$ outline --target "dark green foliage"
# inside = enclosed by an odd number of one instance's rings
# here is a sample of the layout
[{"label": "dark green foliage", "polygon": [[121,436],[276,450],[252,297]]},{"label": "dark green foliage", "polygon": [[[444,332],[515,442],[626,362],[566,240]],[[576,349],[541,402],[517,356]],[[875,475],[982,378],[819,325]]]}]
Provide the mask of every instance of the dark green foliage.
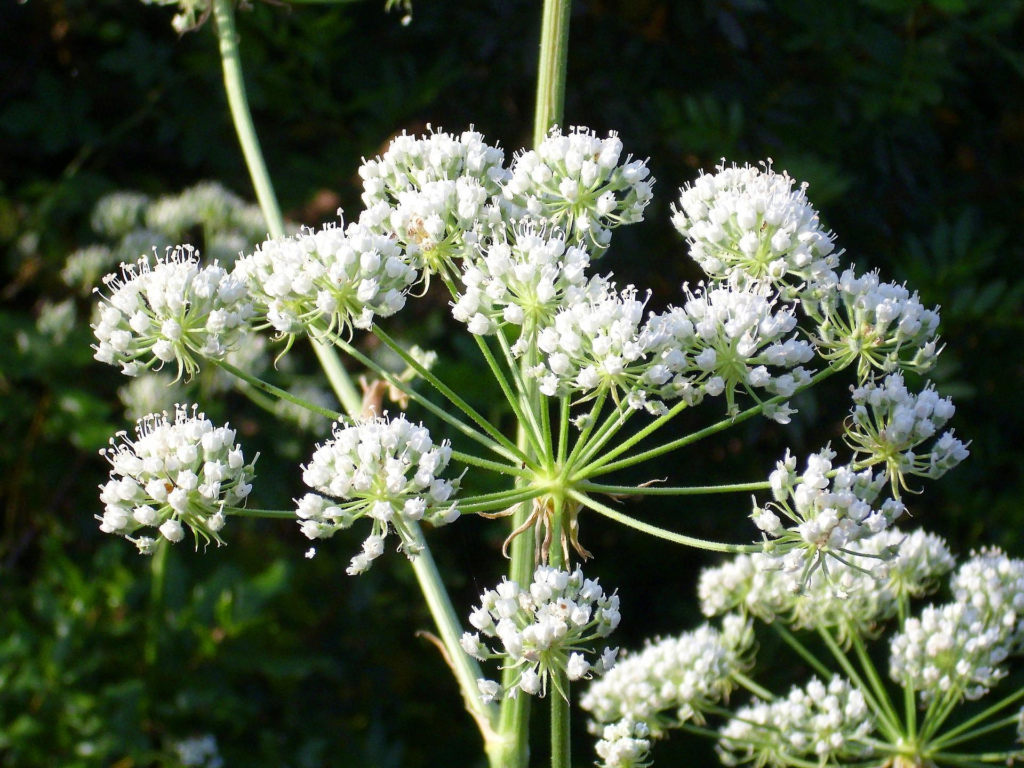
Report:
[{"label": "dark green foliage", "polygon": [[[33,0],[0,5],[0,247],[5,251],[0,316],[0,766],[173,766],[176,739],[213,732],[228,766],[463,766],[479,760],[479,742],[437,650],[413,633],[431,626],[406,565],[393,555],[359,580],[343,575],[359,533],[321,543],[312,562],[300,556],[308,545],[292,525],[232,521],[228,548],[196,554],[179,544],[168,558],[163,597],[151,600],[150,561],[96,531],[97,488],[106,466],[95,450],[126,426],[115,393],[123,381],[114,369],[93,362],[81,322],[64,340],[36,324],[44,302],[73,298],[58,276],[69,252],[95,241],[88,215],[99,196],[119,188],[165,195],[207,178],[252,197],[223,96],[215,43],[209,27],[178,38],[169,26],[172,10],[124,0]],[[929,303],[942,303],[945,354],[934,376],[941,391],[957,397],[956,434],[972,441],[972,459],[910,504],[916,522],[949,536],[958,550],[998,543],[1018,552],[1024,523],[1022,382],[1024,173],[1024,3],[1019,0],[777,0],[578,0],[573,18],[566,120],[621,132],[627,150],[650,159],[657,184],[647,223],[620,232],[601,269],[654,290],[654,308],[678,299],[679,283],[699,277],[667,219],[677,187],[723,157],[740,162],[767,158],[803,181],[852,261],[913,285]],[[421,0],[407,28],[377,2],[282,5],[257,2],[239,21],[250,99],[282,202],[292,220],[312,225],[358,208],[357,166],[395,132],[434,124],[456,131],[471,123],[509,149],[529,141],[539,16],[536,2]],[[582,534],[603,582],[623,594],[622,645],[636,647],[646,635],[679,631],[697,623],[693,578],[713,557],[672,547],[585,515]],[[803,454],[838,436],[838,415],[846,410],[845,382],[800,399],[801,416],[788,432],[762,420],[622,481],[668,476],[689,484],[761,479],[788,444]],[[247,452],[262,451],[255,494],[261,506],[283,506],[302,491],[296,465],[311,453],[313,438],[279,426],[235,394],[201,405],[238,425]],[[480,375],[481,362],[445,324],[446,297],[432,291],[395,320],[403,339],[439,350],[443,375],[484,413],[502,398]],[[456,602],[462,611],[500,574],[501,524],[466,519],[433,537]],[[736,541],[749,538],[748,498],[627,502],[632,512],[693,535]],[[657,753],[665,765],[715,761],[708,746],[678,736]],[[577,765],[590,764],[591,747],[578,715]],[[296,345],[296,366],[312,372],[312,358]],[[780,690],[803,671],[779,669]],[[87,317],[88,297],[78,297],[78,315]]]}]

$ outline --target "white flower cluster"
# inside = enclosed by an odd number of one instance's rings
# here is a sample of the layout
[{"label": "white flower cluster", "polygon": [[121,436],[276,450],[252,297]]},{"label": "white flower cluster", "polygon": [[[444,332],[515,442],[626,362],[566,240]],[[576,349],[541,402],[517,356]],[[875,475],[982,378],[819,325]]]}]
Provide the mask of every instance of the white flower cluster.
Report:
[{"label": "white flower cluster", "polygon": [[881,281],[877,270],[858,277],[853,269],[847,269],[832,290],[822,292],[820,300],[803,302],[805,309],[818,324],[815,342],[822,357],[844,363],[858,362],[858,374],[864,381],[874,368],[886,372],[903,369],[923,372],[931,368],[939,352],[936,333],[939,322],[938,308],[926,309],[916,292],[912,294],[905,286]]},{"label": "white flower cluster", "polygon": [[151,199],[146,195],[132,191],[117,191],[104,196],[95,204],[90,217],[90,224],[95,232],[108,238],[121,238],[140,225],[146,210],[151,204]]},{"label": "white flower cluster", "polygon": [[601,679],[591,684],[581,700],[581,705],[598,724],[622,721],[645,724],[654,738],[661,738],[668,729],[692,720],[703,723],[703,712],[727,698],[735,684],[733,675],[747,670],[752,662],[754,635],[751,623],[737,614],[724,617],[721,631],[707,624],[677,637],[656,640],[639,653],[623,656],[618,665]]},{"label": "white flower cluster", "polygon": [[[570,572],[542,565],[536,569],[532,584],[526,590],[513,581],[504,580],[495,590],[486,590],[481,597],[481,605],[472,612],[469,622],[478,632],[464,634],[460,642],[467,653],[480,660],[499,659],[517,672],[508,690],[503,692],[497,683],[484,679],[478,681],[481,696],[488,701],[504,696],[515,698],[520,691],[530,695],[546,694],[549,682],[562,696],[568,698],[555,671],[564,671],[570,682],[605,673],[615,665],[617,649],[607,649],[594,664],[585,657],[594,650],[588,645],[613,633],[620,621],[619,598],[615,593],[607,595],[596,580],[586,579],[580,569]],[[481,635],[498,640],[498,645],[489,646]]]},{"label": "white flower cluster", "polygon": [[235,271],[247,284],[260,312],[280,336],[293,335],[306,331],[313,333],[331,332],[336,328],[369,328],[375,316],[388,317],[405,306],[407,290],[418,278],[417,272],[406,260],[401,249],[396,242],[357,223],[348,226],[328,225],[319,230],[307,230],[295,236],[269,240],[258,246],[254,253],[239,260]]},{"label": "white flower cluster", "polygon": [[688,184],[681,189],[680,208],[673,207],[673,225],[689,242],[691,256],[714,281],[740,277],[781,285],[790,275],[812,286],[834,282],[840,254],[834,251],[835,236],[822,228],[817,211],[810,204],[806,195],[807,183],[794,187],[794,181],[787,173],[777,174],[769,162],[760,167],[747,165],[742,167],[719,165],[714,174],[702,174],[693,185]]},{"label": "white flower cluster", "polygon": [[458,137],[439,131],[418,139],[404,134],[393,140],[382,157],[364,162],[359,172],[364,185],[363,202],[367,206],[359,222],[396,239],[403,247],[411,263],[430,274],[436,271],[453,277],[455,259],[473,255],[481,236],[487,235],[493,226],[501,223],[501,214],[496,199],[500,183],[507,177],[502,150],[485,143],[480,133],[468,131]]},{"label": "white flower cluster", "polygon": [[1008,673],[1002,663],[1011,655],[1018,654],[1024,649],[1024,560],[1012,559],[994,547],[975,554],[962,565],[951,580],[954,603],[926,607],[919,618],[907,618],[902,631],[891,640],[890,676],[902,685],[912,685],[925,703],[939,697],[954,700],[979,698]]},{"label": "white flower cluster", "polygon": [[817,678],[812,679],[804,688],[794,687],[787,697],[770,702],[758,702],[739,709],[733,718],[720,730],[719,753],[724,764],[734,766],[749,762],[778,768],[793,765],[795,760],[812,761],[820,765],[858,762],[872,756],[873,748],[869,739],[875,728],[875,722],[861,691],[842,678],[835,677],[827,685]]},{"label": "white flower cluster", "polygon": [[[875,476],[870,469],[857,472],[845,466],[833,470],[834,451],[827,447],[808,458],[805,472],[797,483],[795,458],[787,454],[769,477],[775,501],[763,507],[755,507],[751,517],[765,535],[765,555],[761,561],[762,567],[781,571],[789,589],[795,592],[802,590],[808,578],[818,567],[829,577],[830,559],[841,562],[853,543],[886,530],[904,513],[905,507],[899,500],[887,499],[876,509],[873,505],[885,483],[885,474]],[[782,518],[787,519],[793,526],[787,528]]]},{"label": "white flower cluster", "polygon": [[829,565],[829,574],[817,569],[808,577],[800,593],[792,594],[782,573],[761,568],[762,554],[736,556],[721,566],[703,571],[697,588],[703,614],[713,616],[738,609],[769,622],[781,620],[799,629],[836,629],[840,642],[846,642],[852,631],[868,637],[880,631],[885,621],[896,615],[901,597],[918,597],[936,589],[940,578],[952,570],[955,562],[944,540],[933,534],[918,530],[908,535],[891,529],[850,544],[850,556],[887,561],[873,573],[856,566],[836,560]]},{"label": "white flower cluster", "polygon": [[197,540],[223,542],[219,533],[225,523],[224,507],[242,504],[252,488],[253,464],[245,462],[241,448],[234,443],[236,431],[227,426],[217,427],[194,406],[190,409],[178,405],[172,422],[167,413],[147,415],[138,421],[135,441],[122,432],[110,440],[111,448],[101,451],[112,465],[109,481],[100,487],[100,499],[106,505],[100,527],[103,532],[120,534],[133,541],[144,554],[152,553],[157,540],[150,536],[131,536],[143,527],[156,528],[162,537],[175,544],[185,538],[183,524],[191,528]]},{"label": "white flower cluster", "polygon": [[566,136],[555,126],[535,150],[524,151],[516,156],[511,167],[511,178],[504,186],[504,198],[514,206],[514,216],[539,219],[565,230],[571,241],[587,244],[598,254],[608,246],[613,227],[643,221],[643,214],[652,197],[652,184],[646,162],[627,157],[621,164],[622,142],[613,131],[603,140],[587,128],[574,126]]},{"label": "white flower cluster", "polygon": [[215,263],[205,267],[201,265],[198,254],[191,246],[180,246],[163,257],[156,256],[153,263],[145,256],[134,265],[122,265],[122,277],[112,274],[103,279],[111,295],[101,297],[98,323],[92,326],[97,340],[95,359],[121,367],[124,374],[133,376],[153,367],[176,362],[179,378],[184,372],[190,379],[199,368],[194,355],[216,358],[224,357],[247,329],[253,310],[245,283]]},{"label": "white flower cluster", "polygon": [[347,572],[356,575],[366,571],[383,552],[389,531],[393,528],[400,540],[400,548],[411,559],[423,548],[411,525],[423,519],[438,527],[454,521],[460,515],[457,503],[451,500],[460,482],[441,478],[451,459],[450,443],[434,444],[427,429],[409,422],[404,416],[373,418],[350,425],[338,424],[331,439],[318,446],[303,473],[303,483],[329,498],[311,492],[297,501],[301,530],[309,539],[328,538],[366,516],[373,521],[372,533],[364,542],[362,552],[353,558]]},{"label": "white flower cluster", "polygon": [[[813,349],[809,343],[795,337],[783,339],[795,330],[797,321],[794,309],[788,305],[776,310],[767,284],[746,283],[699,288],[696,294],[684,285],[687,300],[682,308],[674,308],[650,319],[647,345],[655,357],[645,379],[649,384],[662,387],[663,397],[684,396],[699,385],[711,397],[725,393],[729,414],[736,414],[735,393],[739,386],[755,397],[756,388],[771,395],[789,396],[810,380],[810,374],[799,365],[813,359]],[[767,414],[785,425],[793,412],[786,403]]]},{"label": "white flower cluster", "polygon": [[931,384],[917,394],[912,394],[905,385],[902,373],[892,373],[879,384],[873,380],[852,389],[854,405],[846,430],[847,439],[862,465],[883,464],[896,493],[900,487],[906,487],[905,475],[916,475],[937,479],[969,456],[967,446],[950,431],[940,435],[925,453],[914,450],[936,435],[954,414],[955,408],[951,398],[940,398]]},{"label": "white flower cluster", "polygon": [[540,380],[540,391],[547,396],[561,396],[575,394],[585,396],[610,393],[617,398],[619,391],[627,393],[630,405],[635,408],[644,407],[647,393],[640,383],[648,364],[644,353],[648,338],[641,327],[645,302],[637,298],[637,290],[631,285],[619,293],[614,283],[601,278],[594,278],[576,297],[574,302],[562,308],[555,316],[552,324],[542,329],[538,335],[538,347],[547,359],[526,373]]},{"label": "white flower cluster", "polygon": [[595,751],[601,759],[600,768],[644,768],[651,764],[648,758],[651,745],[649,728],[643,723],[634,723],[626,720],[600,728],[601,739],[595,744]]},{"label": "white flower cluster", "polygon": [[453,307],[453,316],[460,322],[466,323],[471,333],[482,335],[491,334],[505,324],[521,326],[524,333],[513,349],[518,352],[532,341],[538,328],[549,325],[559,308],[566,305],[586,284],[585,271],[590,262],[586,248],[566,245],[564,235],[557,230],[549,233],[528,224],[522,226],[512,239],[491,244],[478,259],[466,260],[461,279],[465,287]]}]

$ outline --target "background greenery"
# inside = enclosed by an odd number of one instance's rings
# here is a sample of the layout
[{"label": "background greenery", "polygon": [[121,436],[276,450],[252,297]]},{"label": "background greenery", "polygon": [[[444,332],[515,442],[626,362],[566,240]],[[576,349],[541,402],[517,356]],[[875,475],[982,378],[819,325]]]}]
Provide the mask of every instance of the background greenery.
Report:
[{"label": "background greenery", "polygon": [[[479,743],[438,652],[415,632],[431,626],[405,562],[389,556],[359,580],[343,575],[356,536],[326,541],[311,561],[296,526],[254,521],[231,523],[228,548],[197,555],[182,545],[169,554],[163,599],[151,601],[151,561],[96,529],[97,489],[107,467],[95,451],[128,422],[117,399],[118,372],[90,359],[87,297],[75,297],[81,321],[64,337],[39,320],[48,303],[73,296],[58,275],[70,251],[96,241],[88,212],[103,193],[126,187],[158,196],[213,178],[246,198],[252,194],[228,117],[210,28],[178,37],[169,27],[170,9],[114,0],[8,0],[0,5],[0,245],[5,251],[0,302],[0,766],[179,766],[173,744],[184,738],[214,733],[226,766],[409,766],[477,764]],[[698,277],[667,217],[677,187],[723,157],[740,162],[770,158],[810,184],[810,195],[855,263],[911,283],[929,303],[942,303],[946,352],[933,379],[958,401],[957,434],[973,440],[971,461],[909,503],[916,522],[949,536],[958,550],[995,543],[1022,554],[1022,269],[1024,210],[1024,4],[1019,0],[687,0],[579,0],[573,13],[566,120],[620,133],[629,151],[647,158],[658,181],[646,224],[620,232],[600,268],[653,291],[652,307],[676,299],[680,282]],[[538,2],[421,0],[408,27],[373,2],[320,5],[257,4],[238,19],[250,95],[270,167],[291,220],[313,225],[358,206],[357,166],[397,131],[473,125],[508,149],[529,141],[539,19]],[[598,556],[591,570],[624,598],[623,646],[636,647],[646,635],[678,632],[698,622],[693,579],[715,557],[674,547],[585,516],[583,542]],[[846,382],[802,398],[800,420],[788,431],[759,420],[630,479],[670,476],[684,483],[762,479],[787,445],[805,453],[838,436]],[[201,403],[240,428],[247,451],[262,451],[256,490],[260,506],[282,506],[301,491],[296,465],[309,455],[315,436],[275,423],[234,392]],[[466,519],[431,538],[462,611],[502,572],[500,524]],[[444,296],[433,293],[398,316],[404,339],[438,350],[448,378],[481,409],[501,400],[480,378],[474,352],[446,331]],[[729,541],[748,537],[748,499],[649,500],[633,510],[677,530]],[[715,763],[711,747],[679,736],[656,751],[661,765]],[[779,688],[805,672],[799,666],[775,664],[767,676]],[[576,764],[591,763],[591,745],[578,715]],[[289,356],[298,370],[315,370],[298,349]]]}]

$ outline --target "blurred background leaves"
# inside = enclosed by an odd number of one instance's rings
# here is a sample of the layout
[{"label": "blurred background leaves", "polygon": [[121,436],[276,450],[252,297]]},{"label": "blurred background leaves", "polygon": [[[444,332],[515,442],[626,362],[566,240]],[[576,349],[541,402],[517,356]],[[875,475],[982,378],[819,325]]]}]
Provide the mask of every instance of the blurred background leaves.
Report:
[{"label": "blurred background leaves", "polygon": [[[0,246],[4,254],[0,320],[0,763],[5,766],[234,766],[410,766],[479,764],[479,743],[439,654],[414,632],[431,626],[406,565],[394,556],[358,580],[342,573],[356,538],[325,541],[312,561],[300,557],[308,545],[293,527],[260,520],[231,523],[228,548],[196,554],[181,546],[170,551],[157,599],[152,599],[152,561],[96,531],[97,487],[106,469],[96,450],[129,422],[117,393],[125,380],[91,360],[88,293],[61,276],[70,253],[95,244],[114,247],[89,220],[97,201],[114,190],[136,190],[158,199],[212,178],[245,199],[253,195],[225,107],[215,43],[208,27],[179,36],[169,27],[173,9],[115,0],[29,0],[0,4]],[[1024,520],[1022,387],[1024,160],[1024,3],[1019,0],[775,0],[577,0],[572,19],[567,121],[620,132],[628,151],[647,158],[659,182],[646,224],[622,230],[600,268],[653,291],[652,308],[677,300],[680,282],[700,278],[667,220],[678,186],[719,161],[772,161],[802,181],[855,264],[910,283],[929,304],[942,303],[946,352],[932,378],[958,401],[957,434],[973,441],[971,461],[909,503],[916,522],[949,536],[958,550],[998,543],[1020,554]],[[457,131],[471,124],[509,149],[530,138],[539,10],[526,0],[423,0],[387,16],[378,2],[255,5],[239,19],[250,97],[272,174],[292,222],[312,225],[358,209],[357,167],[395,132],[434,125]],[[592,570],[624,596],[623,645],[634,647],[647,635],[680,631],[698,622],[692,579],[713,556],[677,549],[587,517],[583,542],[598,556]],[[670,475],[683,483],[761,479],[787,446],[806,453],[835,438],[848,393],[838,384],[804,397],[791,430],[758,421],[625,481]],[[208,411],[237,425],[247,451],[261,451],[256,492],[261,506],[283,506],[301,490],[297,469],[317,439],[309,424],[279,423],[237,393],[199,383],[193,393]],[[395,319],[403,340],[439,351],[444,377],[493,418],[507,418],[465,340],[448,332],[445,297],[432,293]],[[465,520],[433,537],[456,602],[464,612],[501,571],[499,524]],[[633,509],[661,524],[711,539],[748,538],[747,498],[696,502],[650,501]],[[660,764],[716,764],[709,745],[678,737],[658,748]],[[298,347],[275,377],[300,386],[316,367]],[[578,717],[576,764],[591,763],[591,746]],[[177,236],[209,251],[209,232],[191,226]],[[780,667],[771,671],[781,689],[800,671]],[[679,431],[695,428],[709,413],[681,422]],[[215,736],[218,757],[199,748]]]}]

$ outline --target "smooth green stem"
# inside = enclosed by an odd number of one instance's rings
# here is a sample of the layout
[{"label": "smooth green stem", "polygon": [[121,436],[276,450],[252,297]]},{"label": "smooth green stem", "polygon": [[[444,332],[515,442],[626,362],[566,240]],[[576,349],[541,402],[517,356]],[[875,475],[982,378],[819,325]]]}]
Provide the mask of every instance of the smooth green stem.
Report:
[{"label": "smooth green stem", "polygon": [[579,457],[583,455],[587,447],[591,435],[597,426],[597,423],[607,397],[607,391],[602,391],[597,396],[580,433],[568,457],[564,463],[568,467],[572,467]]},{"label": "smooth green stem", "polygon": [[[742,412],[734,417],[725,419],[704,429],[663,445],[618,461],[610,461],[620,452],[616,449],[603,456],[575,475],[574,480],[588,479],[594,476],[608,473],[644,462],[711,436],[759,415],[767,405],[778,404],[787,401],[789,397],[778,396]],[[797,393],[803,391],[833,375],[841,369],[837,367],[830,366],[812,377],[808,383],[798,389]]]},{"label": "smooth green stem", "polygon": [[[527,424],[526,412],[519,398],[512,390],[489,346],[483,337],[473,334],[480,349],[514,412],[520,424]],[[531,430],[527,430],[526,434],[533,448],[537,453],[541,453],[541,444],[538,436]]]},{"label": "smooth green stem", "polygon": [[[571,686],[565,671],[559,667],[550,672],[556,679],[554,686],[555,690],[549,692],[551,711],[551,768],[571,768],[571,745],[570,708]],[[553,567],[567,570],[571,566],[566,562],[561,543],[561,533],[563,524],[564,500],[560,498],[555,503],[553,518],[551,524],[554,530],[554,542],[549,553],[549,564]]]},{"label": "smooth green stem", "polygon": [[792,633],[777,619],[770,624],[773,630],[815,670],[820,675],[827,680],[831,679],[833,672],[822,662]]},{"label": "smooth green stem", "polygon": [[315,353],[329,381],[345,412],[355,419],[361,416],[363,407],[362,397],[340,359],[335,348],[327,342],[310,337],[310,339]]},{"label": "smooth green stem", "polygon": [[374,325],[371,331],[397,354],[422,377],[432,385],[453,404],[461,410],[492,438],[522,460],[526,460],[526,456],[494,426],[460,397],[453,390],[427,369],[378,326]]},{"label": "smooth green stem", "polygon": [[615,496],[677,496],[759,491],[770,489],[770,483],[766,481],[737,484],[712,486],[672,487],[654,485],[646,486],[628,486],[606,485],[585,481],[576,484],[576,489]]},{"label": "smooth green stem", "polygon": [[1009,706],[1014,704],[1024,698],[1024,686],[1022,688],[960,724],[938,737],[931,743],[935,746],[940,746],[948,741]]},{"label": "smooth green stem", "polygon": [[771,701],[776,698],[774,694],[745,675],[735,670],[732,674],[733,679],[739,684],[758,697],[766,701]]},{"label": "smooth green stem", "polygon": [[591,466],[598,466],[611,461],[628,450],[665,425],[683,410],[688,407],[687,403],[681,401],[667,412],[629,438],[622,442],[598,460],[592,463]]},{"label": "smooth green stem", "polygon": [[[545,456],[543,443],[540,439],[541,429],[538,419],[541,399],[536,387],[527,383],[520,368],[516,363],[504,334],[498,333],[497,337],[499,345],[502,349],[513,376],[514,382],[519,391],[526,399],[526,406],[525,411],[528,422],[528,426],[532,433],[534,449],[541,458]],[[526,436],[530,437],[529,430]]]},{"label": "smooth green stem", "polygon": [[459,507],[460,511],[464,514],[470,514],[502,510],[507,510],[515,505],[530,501],[543,494],[543,490],[531,487],[514,495],[491,501],[464,504],[460,502]]},{"label": "smooth green stem", "polygon": [[297,515],[296,510],[284,510],[254,509],[235,507],[223,507],[222,510],[226,516],[232,516],[258,518],[285,519],[296,519]]},{"label": "smooth green stem", "polygon": [[345,421],[344,415],[305,400],[239,369],[224,360],[210,359],[214,364],[258,390],[328,418],[334,421]]},{"label": "smooth green stem", "polygon": [[857,632],[852,632],[852,639],[853,645],[861,666],[868,678],[869,683],[878,701],[888,711],[892,723],[899,723],[899,717],[896,712],[895,706],[879,675],[876,667],[866,649],[860,636]]},{"label": "smooth green stem", "polygon": [[151,577],[146,640],[144,650],[144,659],[148,668],[152,668],[156,662],[159,654],[159,635],[163,619],[164,589],[169,542],[161,536],[151,562]]},{"label": "smooth green stem", "polygon": [[633,409],[624,403],[620,403],[601,426],[596,435],[594,435],[576,463],[583,466],[589,463],[604,447],[621,430],[637,411]]},{"label": "smooth green stem", "polygon": [[460,643],[463,630],[429,548],[417,523],[409,523],[409,531],[422,548],[421,552],[411,560],[412,567],[431,614],[437,626],[446,655],[446,659],[459,684],[467,711],[475,718],[487,742],[492,736],[493,726],[497,717],[497,707],[483,702],[477,690],[477,680],[484,676],[477,661],[462,650]]},{"label": "smooth green stem", "polygon": [[875,697],[871,690],[865,683],[857,671],[828,630],[818,626],[818,633],[850,680],[859,688],[869,706],[874,712],[879,726],[888,738],[894,742],[898,741],[902,735],[897,721],[892,720],[889,713]]},{"label": "smooth green stem", "polygon": [[568,447],[568,433],[570,418],[570,400],[568,396],[563,396],[560,401],[559,416],[559,431],[557,460],[558,464],[564,466],[566,462]]},{"label": "smooth green stem", "polygon": [[500,444],[454,416],[419,393],[407,383],[382,367],[344,340],[335,336],[334,341],[341,348],[390,384],[396,387],[412,400],[416,402],[457,430],[513,463],[524,461],[522,451],[509,443],[511,450],[505,447],[504,443],[509,441],[503,436]]},{"label": "smooth green stem", "polygon": [[531,477],[531,473],[516,466],[508,465],[480,458],[473,455],[458,451],[452,451],[452,458],[465,464],[521,478],[527,478]]},{"label": "smooth green stem", "polygon": [[1002,729],[1020,722],[1020,718],[1019,714],[1014,714],[992,723],[965,732],[953,738],[932,741],[929,745],[933,748],[943,748],[954,746],[961,743],[969,741],[991,732]]},{"label": "smooth green stem", "polygon": [[229,106],[238,138],[249,170],[259,204],[272,237],[282,237],[285,233],[283,219],[255,130],[246,94],[238,47],[238,35],[234,20],[234,0],[213,0],[212,9],[223,67],[225,88]]},{"label": "smooth green stem", "polygon": [[549,129],[563,121],[567,65],[571,0],[545,0],[543,9],[538,79],[536,97],[533,145],[538,146],[545,138]]},{"label": "smooth green stem", "polygon": [[959,704],[961,700],[962,691],[948,692],[940,707],[939,707],[932,713],[932,717],[928,718],[922,723],[921,732],[921,741],[926,742],[938,731]]},{"label": "smooth green stem", "polygon": [[757,544],[747,545],[732,544],[709,541],[668,531],[632,518],[596,501],[590,497],[570,489],[569,496],[588,508],[620,523],[656,537],[675,543],[695,548],[718,552],[735,553],[753,553],[762,551],[762,546]]}]

